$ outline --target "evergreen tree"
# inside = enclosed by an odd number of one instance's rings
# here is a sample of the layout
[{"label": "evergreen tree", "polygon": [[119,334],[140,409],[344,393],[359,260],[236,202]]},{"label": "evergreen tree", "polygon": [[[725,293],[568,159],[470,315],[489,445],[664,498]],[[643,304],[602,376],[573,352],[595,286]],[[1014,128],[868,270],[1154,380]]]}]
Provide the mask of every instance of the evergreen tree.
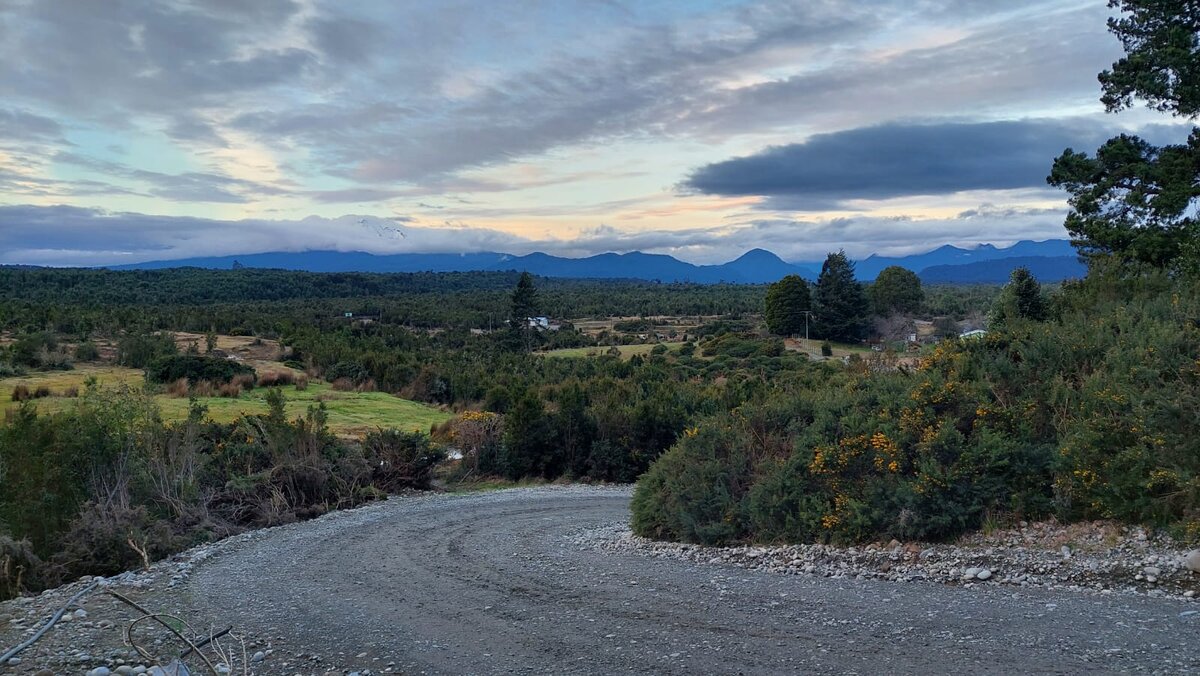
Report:
[{"label": "evergreen tree", "polygon": [[523,272],[511,296],[510,319],[510,327],[513,332],[515,340],[514,348],[519,350],[530,351],[537,337],[537,329],[529,325],[529,318],[537,316],[539,307],[538,294],[533,282],[533,277],[527,272]]},{"label": "evergreen tree", "polygon": [[526,326],[528,318],[537,316],[539,308],[539,301],[537,291],[533,281],[533,277],[527,272],[523,272],[511,297],[510,319],[514,326]]},{"label": "evergreen tree", "polygon": [[507,477],[514,479],[546,474],[552,461],[553,449],[553,431],[541,399],[533,392],[526,390],[519,395],[504,420],[503,451],[502,467]]},{"label": "evergreen tree", "polygon": [[869,289],[875,314],[884,315],[901,313],[910,314],[918,311],[924,299],[924,294],[919,277],[913,271],[897,266],[889,266],[880,273]]},{"label": "evergreen tree", "polygon": [[[1156,146],[1134,135],[1122,134],[1104,143],[1093,156],[1068,148],[1055,160],[1048,182],[1069,192],[1070,209],[1065,224],[1080,252],[1088,257],[1107,256],[1169,268],[1199,254],[1200,224],[1196,216],[1200,192],[1200,128],[1193,126],[1189,139],[1179,144]],[[1138,97],[1152,109],[1191,119],[1200,114],[1200,5],[1194,0],[1110,0],[1109,6],[1120,9],[1124,16],[1109,19],[1109,30],[1120,39],[1127,55],[1099,76],[1103,91],[1101,100],[1110,113],[1130,107]]]},{"label": "evergreen tree", "polygon": [[1040,284],[1027,268],[1022,267],[1016,269],[1011,273],[1010,280],[997,300],[991,316],[991,328],[1002,328],[1009,320],[1018,319],[1041,321],[1045,319],[1047,314],[1045,301],[1042,295]]},{"label": "evergreen tree", "polygon": [[766,294],[764,315],[768,330],[773,334],[786,336],[803,333],[805,325],[805,312],[811,310],[810,292],[808,283],[798,275],[788,275],[770,285]]},{"label": "evergreen tree", "polygon": [[830,340],[843,341],[857,341],[865,336],[869,321],[869,303],[861,285],[854,278],[854,267],[843,251],[829,254],[823,265],[813,296],[814,311],[816,315],[815,329],[820,337]]}]

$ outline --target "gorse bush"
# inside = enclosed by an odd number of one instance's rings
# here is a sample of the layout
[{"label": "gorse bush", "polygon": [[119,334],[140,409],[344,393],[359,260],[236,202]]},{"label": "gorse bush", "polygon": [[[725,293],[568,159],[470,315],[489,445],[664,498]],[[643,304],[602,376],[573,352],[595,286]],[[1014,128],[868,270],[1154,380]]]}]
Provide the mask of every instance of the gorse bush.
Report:
[{"label": "gorse bush", "polygon": [[944,342],[913,371],[848,370],[817,385],[794,382],[702,423],[668,451],[640,481],[634,503],[634,530],[646,536],[701,542],[738,540],[854,542],[879,538],[946,539],[978,527],[986,513],[1038,518],[1054,515],[1065,520],[1101,518],[1175,526],[1184,534],[1200,536],[1200,417],[1200,298],[1196,284],[1153,272],[1110,280],[1101,274],[1068,288],[1053,301],[1055,318],[1043,323],[1012,316],[981,340]]}]

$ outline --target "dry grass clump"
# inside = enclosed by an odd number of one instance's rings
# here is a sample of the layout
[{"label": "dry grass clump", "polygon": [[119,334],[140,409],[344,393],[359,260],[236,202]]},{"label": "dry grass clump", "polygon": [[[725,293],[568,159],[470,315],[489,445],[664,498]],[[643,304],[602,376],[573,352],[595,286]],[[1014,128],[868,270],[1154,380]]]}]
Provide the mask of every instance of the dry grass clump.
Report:
[{"label": "dry grass clump", "polygon": [[41,398],[49,397],[53,394],[49,386],[41,385],[31,390],[26,384],[19,384],[14,387],[11,396],[11,401],[16,402],[21,402]]},{"label": "dry grass clump", "polygon": [[239,389],[239,394],[242,389],[246,390],[253,389],[256,381],[255,376],[251,374],[238,374],[233,377],[228,384],[237,386]]},{"label": "dry grass clump", "polygon": [[166,389],[167,395],[178,398],[184,398],[188,396],[190,391],[189,382],[187,378],[179,378],[168,385]]},{"label": "dry grass clump", "polygon": [[70,386],[64,389],[61,396],[68,398],[75,398],[79,396],[79,388],[76,386]]},{"label": "dry grass clump", "polygon": [[368,378],[368,379],[359,384],[355,387],[355,391],[360,392],[373,392],[377,389],[375,380]]},{"label": "dry grass clump", "polygon": [[294,377],[294,383],[296,391],[303,391],[307,389],[309,384],[309,377],[305,374],[301,374]]},{"label": "dry grass clump", "polygon": [[216,397],[217,389],[211,381],[203,380],[191,385],[191,394],[197,397]]},{"label": "dry grass clump", "polygon": [[271,387],[295,384],[296,378],[292,371],[269,371],[259,375],[257,384],[261,387]]},{"label": "dry grass clump", "polygon": [[355,384],[350,378],[342,377],[343,378],[338,378],[331,383],[331,388],[336,391],[355,391]]},{"label": "dry grass clump", "polygon": [[241,395],[243,388],[236,378],[232,381],[221,385],[217,390],[218,396],[226,398],[237,398]]}]

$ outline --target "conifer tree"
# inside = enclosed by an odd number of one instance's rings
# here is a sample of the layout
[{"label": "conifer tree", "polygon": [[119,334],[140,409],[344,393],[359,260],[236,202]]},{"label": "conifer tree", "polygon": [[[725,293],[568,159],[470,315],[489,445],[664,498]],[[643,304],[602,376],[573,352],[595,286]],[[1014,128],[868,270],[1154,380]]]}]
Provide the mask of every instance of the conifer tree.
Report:
[{"label": "conifer tree", "polygon": [[813,296],[814,311],[816,315],[815,330],[821,338],[838,341],[858,341],[866,335],[869,322],[869,303],[862,287],[854,278],[854,266],[843,251],[829,254],[823,265]]}]

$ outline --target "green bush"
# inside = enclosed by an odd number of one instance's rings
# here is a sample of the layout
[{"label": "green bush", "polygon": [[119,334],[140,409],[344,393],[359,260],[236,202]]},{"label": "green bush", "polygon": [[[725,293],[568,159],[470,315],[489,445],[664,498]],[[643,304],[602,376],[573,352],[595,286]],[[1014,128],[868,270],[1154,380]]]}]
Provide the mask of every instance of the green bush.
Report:
[{"label": "green bush", "polygon": [[732,417],[720,414],[707,420],[663,455],[640,481],[633,505],[635,530],[646,536],[702,542],[744,539],[771,541],[861,541],[892,538],[944,540],[979,527],[987,515],[1071,520],[1101,518],[1172,527],[1187,538],[1200,539],[1200,417],[1200,294],[1194,282],[1141,271],[1137,276],[1097,277],[1068,287],[1054,299],[1054,317],[1044,322],[1015,316],[980,340],[943,342],[914,370],[874,372],[862,365],[819,379],[804,376],[777,380],[772,388],[752,390]]},{"label": "green bush", "polygon": [[143,333],[130,331],[120,337],[118,344],[118,353],[117,360],[119,364],[135,368],[144,368],[153,361],[164,356],[175,355],[178,351],[173,335],[166,333]]},{"label": "green bush", "polygon": [[146,367],[146,378],[153,383],[171,383],[181,379],[186,379],[193,384],[205,381],[216,384],[229,382],[238,376],[255,377],[255,370],[247,365],[233,360],[204,356],[196,354],[185,354],[157,358]]},{"label": "green bush", "polygon": [[88,340],[77,345],[74,352],[74,356],[77,361],[88,362],[97,361],[100,355],[97,345],[92,341]]},{"label": "green bush", "polygon": [[744,440],[720,422],[723,417],[688,434],[659,459],[639,481],[632,502],[633,515],[632,528],[636,533],[648,537],[706,544],[720,544],[743,535],[740,503],[750,479],[750,459],[743,445]]}]

